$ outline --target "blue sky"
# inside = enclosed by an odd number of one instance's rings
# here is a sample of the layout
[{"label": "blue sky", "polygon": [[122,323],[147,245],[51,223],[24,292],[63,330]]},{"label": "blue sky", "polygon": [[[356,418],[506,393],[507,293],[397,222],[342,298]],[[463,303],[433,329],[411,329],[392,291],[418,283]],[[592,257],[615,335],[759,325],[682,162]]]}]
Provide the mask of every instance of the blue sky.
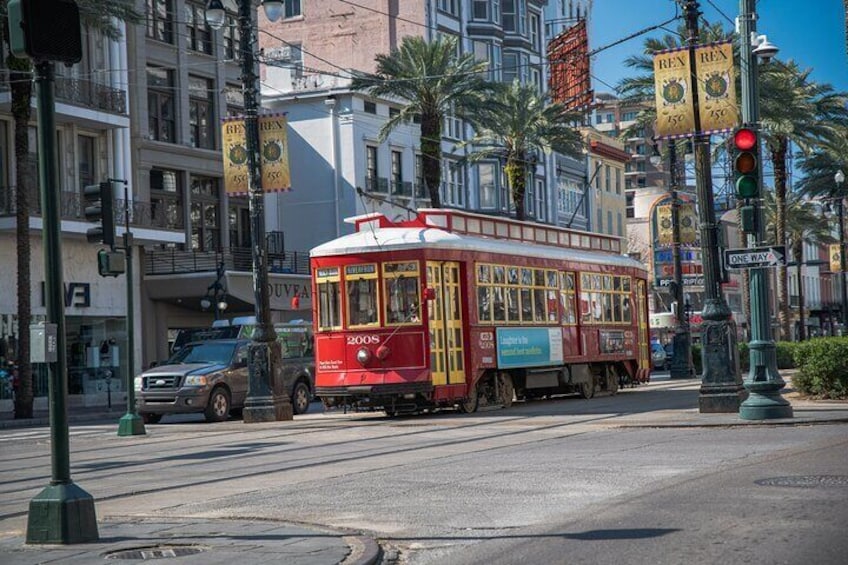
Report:
[{"label": "blue sky", "polygon": [[[780,48],[779,59],[793,59],[804,69],[813,68],[812,77],[818,82],[829,83],[839,90],[848,92],[848,59],[846,52],[843,5],[842,0],[758,0],[757,5],[758,17],[757,30]],[[594,49],[614,42],[640,30],[661,23],[675,15],[675,2],[671,0],[594,0],[591,27],[589,31],[590,49]],[[634,74],[622,63],[626,57],[641,52],[645,35],[631,40],[602,52],[592,59],[593,86],[596,92],[609,92],[623,78]],[[739,12],[739,0],[701,0],[701,9],[705,18],[712,22],[721,22],[730,30],[733,26],[732,21]],[[663,36],[665,31],[657,29],[647,35]],[[677,30],[677,24],[670,24],[668,29]]]}]

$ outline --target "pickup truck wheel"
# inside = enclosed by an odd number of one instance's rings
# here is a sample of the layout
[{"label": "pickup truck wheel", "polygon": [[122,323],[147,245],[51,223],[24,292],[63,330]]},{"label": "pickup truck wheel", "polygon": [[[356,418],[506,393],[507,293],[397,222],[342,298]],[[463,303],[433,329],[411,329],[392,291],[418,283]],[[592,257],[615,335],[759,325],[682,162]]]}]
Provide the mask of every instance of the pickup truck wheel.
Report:
[{"label": "pickup truck wheel", "polygon": [[144,424],[154,424],[159,423],[162,417],[162,414],[145,413],[141,413],[140,415]]},{"label": "pickup truck wheel", "polygon": [[310,403],[310,393],[308,385],[302,381],[296,382],[296,384],[292,393],[292,397],[291,399],[293,414],[297,415],[306,413],[308,411]]},{"label": "pickup truck wheel", "polygon": [[205,417],[208,422],[219,422],[224,421],[229,417],[230,405],[230,398],[228,392],[223,388],[219,387],[212,390],[205,412]]}]

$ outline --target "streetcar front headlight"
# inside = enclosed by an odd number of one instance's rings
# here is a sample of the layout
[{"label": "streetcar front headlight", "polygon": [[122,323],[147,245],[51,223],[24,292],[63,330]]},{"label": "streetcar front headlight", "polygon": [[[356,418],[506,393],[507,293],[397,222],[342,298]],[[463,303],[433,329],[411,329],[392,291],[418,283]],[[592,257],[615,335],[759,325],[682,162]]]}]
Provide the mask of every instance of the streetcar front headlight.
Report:
[{"label": "streetcar front headlight", "polygon": [[368,349],[364,348],[360,348],[356,354],[356,358],[360,365],[364,366],[370,361],[371,357],[371,353]]}]

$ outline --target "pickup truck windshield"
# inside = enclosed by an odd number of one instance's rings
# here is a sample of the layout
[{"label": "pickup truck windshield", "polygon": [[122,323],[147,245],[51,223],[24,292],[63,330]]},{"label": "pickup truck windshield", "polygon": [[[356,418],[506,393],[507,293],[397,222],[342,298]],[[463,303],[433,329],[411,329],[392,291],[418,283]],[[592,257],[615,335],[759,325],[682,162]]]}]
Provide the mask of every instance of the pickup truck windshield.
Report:
[{"label": "pickup truck windshield", "polygon": [[180,363],[184,364],[193,363],[216,364],[229,364],[232,358],[236,343],[209,343],[198,343],[187,345],[172,356],[168,363],[176,364]]}]

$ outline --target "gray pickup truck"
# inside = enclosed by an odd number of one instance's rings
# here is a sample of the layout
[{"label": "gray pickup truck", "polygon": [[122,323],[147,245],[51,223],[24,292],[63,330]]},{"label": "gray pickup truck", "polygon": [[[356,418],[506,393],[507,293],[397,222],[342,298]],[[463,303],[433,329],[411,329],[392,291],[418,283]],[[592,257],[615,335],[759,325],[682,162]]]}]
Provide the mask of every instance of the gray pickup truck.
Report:
[{"label": "gray pickup truck", "polygon": [[[244,406],[248,385],[248,370],[247,366],[249,339],[214,339],[189,343],[176,352],[166,363],[148,370],[135,378],[136,406],[145,423],[158,423],[165,414],[194,413],[202,412],[209,422],[225,421],[232,413],[239,413]],[[305,326],[299,326],[277,331],[282,350],[284,383],[290,384],[290,396],[294,414],[303,414],[308,410],[314,391],[314,360],[311,331]]]}]

